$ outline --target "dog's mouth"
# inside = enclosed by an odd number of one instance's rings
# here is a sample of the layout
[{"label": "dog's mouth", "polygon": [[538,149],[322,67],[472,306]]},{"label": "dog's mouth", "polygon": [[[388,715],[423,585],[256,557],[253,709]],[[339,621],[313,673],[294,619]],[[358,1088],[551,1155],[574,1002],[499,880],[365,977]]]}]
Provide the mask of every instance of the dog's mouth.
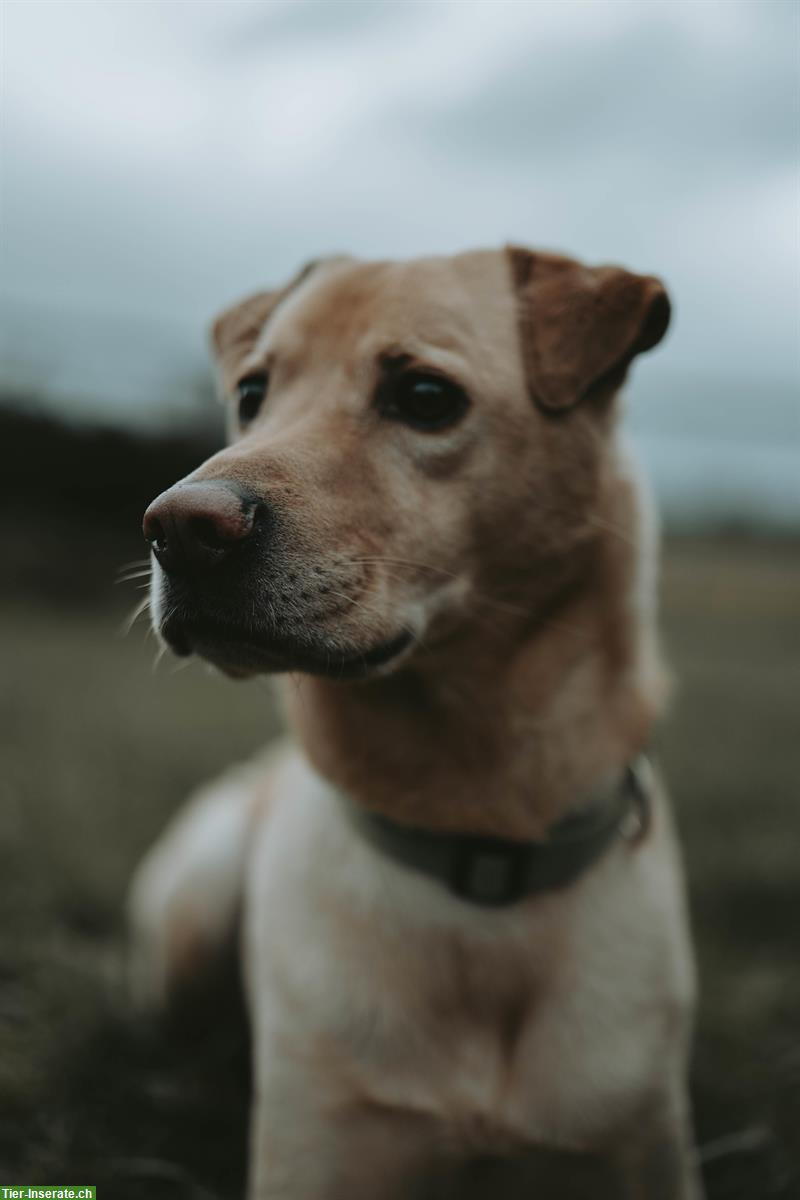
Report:
[{"label": "dog's mouth", "polygon": [[247,628],[237,623],[193,615],[185,616],[173,615],[162,624],[161,634],[174,653],[183,657],[196,654],[233,676],[267,673],[301,672],[342,680],[360,679],[379,671],[398,659],[412,646],[413,634],[408,630],[362,649],[331,647],[320,639],[283,635],[264,630]]}]

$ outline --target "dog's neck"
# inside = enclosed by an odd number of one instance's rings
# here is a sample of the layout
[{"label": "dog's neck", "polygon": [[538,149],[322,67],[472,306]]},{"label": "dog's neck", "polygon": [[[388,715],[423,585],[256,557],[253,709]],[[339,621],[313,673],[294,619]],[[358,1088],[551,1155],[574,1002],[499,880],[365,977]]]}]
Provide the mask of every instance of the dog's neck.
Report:
[{"label": "dog's neck", "polygon": [[310,760],[329,781],[354,801],[400,822],[427,828],[523,839],[541,838],[554,822],[612,781],[646,743],[662,702],[664,687],[652,628],[653,606],[642,583],[643,562],[632,486],[628,482],[605,511],[613,516],[573,560],[581,568],[543,602],[540,594],[529,616],[521,617],[519,595],[512,613],[509,606],[481,610],[481,619],[461,635],[426,653],[411,667],[381,679],[348,685],[306,676],[286,691],[291,722]]}]

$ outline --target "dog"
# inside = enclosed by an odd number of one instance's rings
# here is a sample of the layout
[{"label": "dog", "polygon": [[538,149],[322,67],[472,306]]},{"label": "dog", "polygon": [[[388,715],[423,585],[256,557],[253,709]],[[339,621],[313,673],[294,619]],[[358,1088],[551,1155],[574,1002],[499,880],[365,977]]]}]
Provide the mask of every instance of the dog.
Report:
[{"label": "dog", "polygon": [[254,1083],[248,1190],[250,1200],[390,1200],[451,1196],[681,1200],[701,1194],[693,1164],[686,1076],[695,987],[681,870],[665,790],[645,754],[668,691],[655,631],[655,517],[618,430],[618,394],[634,357],[660,343],[670,320],[670,302],[659,279],[514,246],[406,262],[363,262],[343,256],[312,262],[283,287],[254,294],[220,315],[210,332],[231,434],[228,446],[150,504],[143,526],[152,551],[151,612],[159,636],[177,655],[198,655],[230,676],[281,673],[291,738],[199,794],[144,860],[129,899],[138,993],[154,1005],[165,1004],[212,964],[238,927],[253,1039]]}]

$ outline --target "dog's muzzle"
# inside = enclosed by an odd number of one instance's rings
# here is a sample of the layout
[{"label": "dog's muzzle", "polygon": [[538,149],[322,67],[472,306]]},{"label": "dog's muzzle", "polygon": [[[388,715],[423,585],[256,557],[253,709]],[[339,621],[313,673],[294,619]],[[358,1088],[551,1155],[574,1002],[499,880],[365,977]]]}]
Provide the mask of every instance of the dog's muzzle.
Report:
[{"label": "dog's muzzle", "polygon": [[287,545],[295,552],[290,533],[265,500],[234,481],[181,482],[160,495],[148,508],[143,519],[143,533],[164,576],[155,583],[159,590],[160,634],[179,657],[195,653],[234,675],[297,670],[344,679],[362,678],[402,656],[414,638],[406,628],[382,636],[344,641],[326,627],[324,610],[332,589],[321,571],[312,568],[295,588],[295,569],[287,584]]}]

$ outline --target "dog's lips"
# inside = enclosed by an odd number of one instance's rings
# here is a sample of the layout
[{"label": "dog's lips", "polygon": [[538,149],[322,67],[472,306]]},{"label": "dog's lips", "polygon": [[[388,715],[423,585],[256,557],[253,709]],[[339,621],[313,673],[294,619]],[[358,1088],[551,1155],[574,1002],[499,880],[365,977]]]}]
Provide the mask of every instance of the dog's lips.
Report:
[{"label": "dog's lips", "polygon": [[414,635],[407,631],[362,650],[335,650],[317,643],[260,631],[256,632],[225,622],[195,617],[173,618],[162,627],[163,637],[176,655],[185,657],[195,653],[232,675],[299,671],[339,679],[357,679],[376,671],[400,656],[412,643]]}]

